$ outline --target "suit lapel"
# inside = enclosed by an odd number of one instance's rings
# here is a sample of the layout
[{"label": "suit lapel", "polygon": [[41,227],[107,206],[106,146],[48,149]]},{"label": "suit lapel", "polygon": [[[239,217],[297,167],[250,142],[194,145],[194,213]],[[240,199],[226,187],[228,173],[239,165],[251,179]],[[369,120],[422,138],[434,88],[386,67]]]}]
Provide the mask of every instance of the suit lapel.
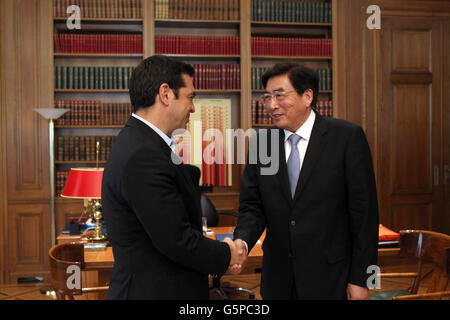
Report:
[{"label": "suit lapel", "polygon": [[322,152],[324,145],[325,147],[326,138],[325,134],[327,130],[326,123],[320,115],[316,113],[316,117],[315,122],[313,127],[305,156],[296,189],[296,190],[293,202],[297,201],[311,174]]},{"label": "suit lapel", "polygon": [[285,197],[290,205],[292,205],[292,200],[289,182],[287,170],[287,166],[286,162],[284,142],[284,136],[285,138],[284,130],[280,129],[277,130],[281,131],[279,133],[279,159],[280,157],[279,169],[277,175],[279,182],[280,183],[282,192]]}]

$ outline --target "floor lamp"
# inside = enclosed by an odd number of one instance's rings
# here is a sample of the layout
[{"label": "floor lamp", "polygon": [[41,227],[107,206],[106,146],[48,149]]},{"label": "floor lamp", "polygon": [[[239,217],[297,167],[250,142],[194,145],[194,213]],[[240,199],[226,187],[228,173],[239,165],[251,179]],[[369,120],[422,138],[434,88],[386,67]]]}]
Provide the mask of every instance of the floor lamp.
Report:
[{"label": "floor lamp", "polygon": [[41,108],[33,110],[49,121],[49,146],[50,168],[50,194],[51,216],[51,232],[52,246],[54,246],[56,242],[55,211],[55,184],[54,161],[54,121],[72,109],[52,108]]}]

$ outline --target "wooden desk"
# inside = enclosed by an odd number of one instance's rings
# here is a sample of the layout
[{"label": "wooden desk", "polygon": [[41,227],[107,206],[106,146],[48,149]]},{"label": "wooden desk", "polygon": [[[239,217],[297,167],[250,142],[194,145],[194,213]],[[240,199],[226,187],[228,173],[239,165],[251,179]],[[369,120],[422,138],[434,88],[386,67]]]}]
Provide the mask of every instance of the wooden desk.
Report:
[{"label": "wooden desk", "polygon": [[[112,247],[107,247],[106,250],[100,251],[85,251],[85,265],[86,271],[83,271],[83,286],[107,285],[109,283],[110,275],[114,262]],[[252,249],[249,255],[245,266],[242,271],[242,274],[252,274],[257,272],[262,266],[262,258],[263,254],[262,247],[262,243],[265,238],[265,231],[259,241]],[[234,227],[219,227],[215,228],[210,228],[215,233],[206,236],[214,240],[216,234],[232,234],[234,230]],[[399,252],[399,248],[379,249],[378,251],[379,257],[392,257],[397,256]],[[61,235],[57,237],[57,243],[73,242],[77,242],[81,241],[80,236]],[[75,298],[78,299],[88,299],[99,300],[106,298],[106,294],[92,293]],[[379,263],[384,264],[381,259]]]},{"label": "wooden desk", "polygon": [[[100,251],[85,251],[85,263],[86,269],[97,270],[112,270],[114,262],[112,248],[107,246],[106,250]],[[265,231],[259,241],[252,249],[248,257],[246,265],[242,273],[246,274],[253,273],[262,267],[262,258],[263,254],[262,247],[262,243],[265,238]],[[208,238],[215,239],[215,234],[232,234],[234,230],[234,227],[217,227],[215,228],[209,228],[215,233],[211,235],[207,235]],[[383,257],[390,256],[396,256],[399,252],[399,248],[383,248],[378,250],[378,255]],[[80,236],[60,235],[57,239],[57,243],[71,242],[76,241],[74,242],[80,241]]]},{"label": "wooden desk", "polygon": [[[88,270],[112,270],[114,262],[112,247],[107,247],[106,250],[100,251],[89,251],[85,250],[85,268]],[[247,260],[247,265],[243,271],[243,273],[254,273],[255,269],[261,268],[263,252],[261,246],[265,236],[265,231],[260,239],[260,243],[257,243],[251,251]],[[234,230],[234,227],[218,227],[216,228],[210,228],[215,233],[211,235],[207,235],[208,238],[215,239],[215,234],[232,234]],[[57,243],[77,242],[82,241],[80,237],[81,236],[61,235],[57,237]]]}]

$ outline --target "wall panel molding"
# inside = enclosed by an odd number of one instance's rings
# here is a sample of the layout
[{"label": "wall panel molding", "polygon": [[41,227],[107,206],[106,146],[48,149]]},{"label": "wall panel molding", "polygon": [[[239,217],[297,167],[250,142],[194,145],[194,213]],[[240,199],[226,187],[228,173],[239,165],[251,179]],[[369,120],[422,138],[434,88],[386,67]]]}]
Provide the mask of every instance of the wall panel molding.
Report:
[{"label": "wall panel molding", "polygon": [[1,180],[0,191],[0,283],[17,282],[16,276],[44,275],[48,273],[47,253],[50,246],[50,199],[48,122],[32,109],[53,107],[53,75],[52,0],[1,0],[0,5],[0,39],[1,43],[0,66],[0,125],[0,176]]}]

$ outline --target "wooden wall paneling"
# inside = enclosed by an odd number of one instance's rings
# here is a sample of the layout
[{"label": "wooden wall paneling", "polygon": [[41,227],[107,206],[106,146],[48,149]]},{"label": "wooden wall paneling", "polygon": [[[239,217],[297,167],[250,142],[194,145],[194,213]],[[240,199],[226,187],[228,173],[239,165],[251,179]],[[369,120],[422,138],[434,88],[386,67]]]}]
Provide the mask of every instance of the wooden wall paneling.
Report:
[{"label": "wooden wall paneling", "polygon": [[[440,157],[441,146],[440,135],[440,72],[440,33],[438,25],[429,19],[411,18],[399,18],[387,18],[382,21],[382,51],[384,55],[382,62],[383,99],[382,140],[382,191],[381,197],[383,221],[394,228],[411,224],[417,228],[439,230],[440,211],[439,182],[435,180],[434,173],[436,162]],[[423,206],[416,204],[418,197],[425,201]],[[397,210],[400,204],[410,210]],[[410,50],[413,43],[414,50]],[[428,208],[422,211],[422,207]]]},{"label": "wooden wall paneling", "polygon": [[[48,122],[40,117],[32,108],[53,107],[53,42],[51,34],[52,26],[52,0],[27,0],[21,1],[5,0],[1,2],[2,51],[1,58],[2,79],[1,83],[2,97],[2,150],[3,186],[7,186],[2,193],[2,208],[6,209],[1,216],[2,220],[5,240],[3,244],[2,282],[16,282],[16,276],[42,275],[47,273],[48,262],[47,253],[51,243],[49,234],[50,230],[48,135]],[[39,220],[39,232],[29,226]],[[30,206],[35,209],[22,211],[26,206]]]},{"label": "wooden wall paneling", "polygon": [[[52,88],[48,82],[53,79],[49,74],[52,64],[51,59],[52,49],[45,50],[43,42],[51,49],[52,42],[48,43],[49,26],[45,27],[46,16],[39,16],[41,5],[45,5],[46,1],[29,1],[7,1],[7,9],[11,14],[6,16],[9,22],[5,23],[10,29],[5,38],[5,45],[9,48],[4,57],[8,63],[6,71],[7,130],[8,200],[49,199],[49,186],[48,135],[48,122],[42,118],[32,109],[38,107],[50,107]],[[45,38],[40,39],[41,35]]]},{"label": "wooden wall paneling", "polygon": [[[382,46],[382,33],[386,28],[385,19],[408,18],[402,21],[408,21],[417,17],[423,17],[424,21],[433,22],[437,25],[443,21],[447,21],[450,14],[450,3],[446,1],[425,1],[364,0],[360,1],[342,0],[334,2],[333,13],[333,64],[335,72],[333,79],[333,97],[335,108],[335,116],[357,123],[364,128],[371,148],[373,158],[379,198],[380,214],[380,222],[392,227],[393,220],[391,203],[382,199],[385,183],[384,179],[391,179],[383,170],[390,159],[390,155],[380,151],[386,138],[382,130],[385,120],[382,116],[386,113],[384,79],[382,79],[382,68],[386,60],[391,58],[391,50]],[[442,96],[442,106],[448,106],[448,89],[441,89],[445,96],[440,95],[437,88],[442,82],[443,76],[440,72],[445,74],[447,68],[443,67],[438,60],[449,55],[439,43],[445,43],[448,49],[448,27],[448,21],[442,29],[447,31],[447,36],[442,35],[441,40],[433,39],[434,46],[430,51],[422,52],[416,57],[414,63],[409,62],[410,56],[402,60],[396,59],[397,69],[401,69],[405,64],[410,66],[408,71],[416,73],[405,76],[393,73],[393,80],[401,80],[406,84],[412,85],[417,82],[417,72],[422,72],[423,68],[418,67],[426,61],[427,57],[439,66],[437,72],[420,75],[422,82],[430,78],[429,82],[434,84],[429,95],[434,102]],[[437,149],[429,163],[439,163],[439,153],[450,149],[448,140],[442,141],[443,137],[448,136],[446,126],[449,122],[448,118],[442,118],[443,125],[440,136],[437,128],[431,134],[433,142]],[[366,20],[369,16],[366,12],[367,7],[373,4],[380,6],[382,19],[381,30],[369,30],[366,26]],[[449,207],[441,208],[444,212],[433,215],[433,228],[439,231],[439,221],[445,220],[444,216],[449,216]],[[418,40],[423,42],[423,34],[414,36],[409,44],[407,55],[415,54]],[[435,192],[429,197],[438,209],[440,200],[441,193],[448,199],[448,187],[445,192]],[[439,114],[439,107],[437,112],[432,112],[429,117],[430,121],[438,121]],[[444,80],[444,88],[447,84],[449,80]],[[444,109],[441,115],[445,117],[446,113]],[[444,154],[444,160],[449,158]]]},{"label": "wooden wall paneling", "polygon": [[30,276],[43,275],[48,277],[49,273],[49,267],[48,254],[50,239],[50,232],[43,232],[49,220],[49,204],[39,204],[20,204],[8,206],[8,223],[10,232],[8,238],[9,243],[8,262],[10,272],[9,277],[14,280],[19,277],[26,276]]},{"label": "wooden wall paneling", "polygon": [[433,205],[429,202],[423,203],[414,203],[412,202],[407,204],[396,204],[392,206],[392,228],[396,230],[405,230],[409,229],[422,230],[432,230]]}]

